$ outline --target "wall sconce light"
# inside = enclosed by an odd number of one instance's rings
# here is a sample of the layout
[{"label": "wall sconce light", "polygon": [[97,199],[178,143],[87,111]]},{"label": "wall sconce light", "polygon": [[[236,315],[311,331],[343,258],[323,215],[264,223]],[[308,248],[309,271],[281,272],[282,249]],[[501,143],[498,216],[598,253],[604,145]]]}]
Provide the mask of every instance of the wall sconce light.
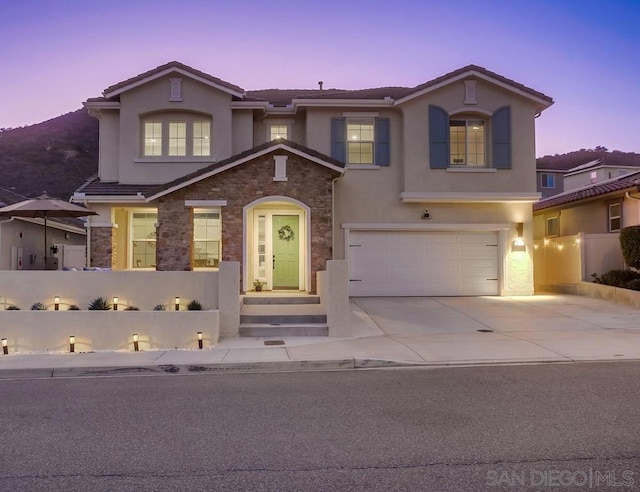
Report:
[{"label": "wall sconce light", "polygon": [[115,296],[113,298],[113,310],[117,312],[119,300],[119,297]]},{"label": "wall sconce light", "polygon": [[199,349],[203,349],[203,335],[201,331],[197,332],[198,347]]},{"label": "wall sconce light", "polygon": [[2,345],[3,353],[4,355],[8,355],[8,342],[7,338],[2,338],[1,343],[2,341]]},{"label": "wall sconce light", "polygon": [[133,339],[134,351],[139,351],[139,347],[138,336],[137,334],[133,334],[132,337]]},{"label": "wall sconce light", "polygon": [[175,310],[178,311],[179,311],[180,303],[180,297],[175,297]]},{"label": "wall sconce light", "polygon": [[73,353],[75,350],[75,336],[71,335],[73,336],[69,336],[69,349],[70,353]]},{"label": "wall sconce light", "polygon": [[428,209],[425,209],[424,214],[423,212],[422,218],[423,220],[427,220],[431,218],[431,217],[430,213]]},{"label": "wall sconce light", "polygon": [[525,241],[523,237],[523,223],[519,222],[516,227],[517,235],[516,239],[512,243],[511,252],[526,252],[526,246]]},{"label": "wall sconce light", "polygon": [[54,299],[54,310],[57,311],[59,310],[60,301],[60,297],[59,296],[55,296]]}]

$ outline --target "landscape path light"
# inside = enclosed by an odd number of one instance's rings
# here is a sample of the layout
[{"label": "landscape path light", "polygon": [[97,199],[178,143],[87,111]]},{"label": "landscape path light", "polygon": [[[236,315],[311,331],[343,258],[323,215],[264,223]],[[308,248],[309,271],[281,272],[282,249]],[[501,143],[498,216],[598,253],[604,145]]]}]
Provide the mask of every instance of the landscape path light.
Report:
[{"label": "landscape path light", "polygon": [[54,310],[57,311],[59,310],[60,301],[60,297],[59,296],[55,296],[54,299]]},{"label": "landscape path light", "polygon": [[70,337],[69,335],[69,349],[70,353],[74,353],[75,349],[75,336],[71,335]]},{"label": "landscape path light", "polygon": [[2,345],[3,353],[4,355],[8,355],[8,342],[7,338],[2,338],[1,343],[2,341]]}]

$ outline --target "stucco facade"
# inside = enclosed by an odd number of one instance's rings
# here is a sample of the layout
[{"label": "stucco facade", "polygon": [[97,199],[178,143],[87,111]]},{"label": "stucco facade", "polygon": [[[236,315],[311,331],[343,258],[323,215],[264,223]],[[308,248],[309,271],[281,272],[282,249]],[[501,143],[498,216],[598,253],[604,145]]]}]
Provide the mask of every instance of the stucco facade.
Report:
[{"label": "stucco facade", "polygon": [[[112,231],[113,259],[107,262],[104,231],[92,236],[92,261],[120,269],[136,269],[131,254],[135,211],[147,211],[156,217],[154,237],[155,261],[146,265],[159,270],[197,270],[194,260],[194,211],[205,209],[219,215],[221,259],[241,262],[242,290],[251,290],[254,279],[263,279],[268,287],[275,287],[278,240],[274,233],[277,216],[290,217],[301,242],[297,256],[300,290],[316,291],[316,275],[330,258],[351,261],[365,249],[349,241],[366,230],[387,234],[414,232],[459,243],[458,260],[451,259],[450,273],[463,270],[454,263],[479,252],[464,253],[467,235],[491,233],[492,260],[491,281],[497,282],[490,292],[498,295],[525,294],[533,292],[531,203],[536,202],[535,117],[554,102],[548,96],[480,67],[469,66],[412,88],[398,87],[349,91],[312,89],[296,91],[270,90],[248,92],[175,61],[105,89],[104,97],[87,100],[86,108],[101,120],[100,177],[79,189],[73,199],[86,203],[102,214],[91,222]],[[467,165],[464,158],[452,161],[454,125],[468,125],[470,121],[480,121],[481,133],[474,141],[479,162]],[[189,152],[194,126],[203,121],[210,127],[205,155]],[[146,146],[153,145],[146,123],[157,124],[158,155],[146,155]],[[437,141],[433,107],[443,116],[442,141]],[[530,248],[513,255],[511,244],[519,234]],[[167,155],[166,149],[175,141],[187,148],[183,155]],[[174,121],[187,135],[172,134]],[[264,266],[273,255],[274,274]],[[460,295],[471,293],[461,285]]]}]

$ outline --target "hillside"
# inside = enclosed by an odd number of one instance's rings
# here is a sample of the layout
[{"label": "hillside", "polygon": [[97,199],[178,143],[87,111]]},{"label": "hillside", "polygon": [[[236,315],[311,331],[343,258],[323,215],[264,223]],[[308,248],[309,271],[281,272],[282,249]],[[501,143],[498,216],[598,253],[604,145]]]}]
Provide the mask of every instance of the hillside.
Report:
[{"label": "hillside", "polygon": [[603,160],[607,164],[615,166],[635,166],[640,167],[640,154],[631,152],[609,151],[604,147],[599,146],[594,149],[583,149],[564,154],[548,155],[537,159],[537,169],[548,170],[568,170],[575,167],[597,159]]},{"label": "hillside", "polygon": [[12,129],[0,129],[0,187],[6,188],[28,197],[38,196],[45,191],[51,196],[66,200],[88,178],[97,172],[98,154],[98,120],[88,115],[84,108],[38,124]]}]

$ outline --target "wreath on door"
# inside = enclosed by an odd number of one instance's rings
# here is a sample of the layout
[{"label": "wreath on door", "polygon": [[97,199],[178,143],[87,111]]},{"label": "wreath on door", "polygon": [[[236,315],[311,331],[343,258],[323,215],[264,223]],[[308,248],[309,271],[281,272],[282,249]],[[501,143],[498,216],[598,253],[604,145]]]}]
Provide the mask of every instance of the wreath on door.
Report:
[{"label": "wreath on door", "polygon": [[295,236],[294,232],[290,226],[289,225],[285,225],[278,230],[279,239],[282,240],[289,241],[293,240]]}]

